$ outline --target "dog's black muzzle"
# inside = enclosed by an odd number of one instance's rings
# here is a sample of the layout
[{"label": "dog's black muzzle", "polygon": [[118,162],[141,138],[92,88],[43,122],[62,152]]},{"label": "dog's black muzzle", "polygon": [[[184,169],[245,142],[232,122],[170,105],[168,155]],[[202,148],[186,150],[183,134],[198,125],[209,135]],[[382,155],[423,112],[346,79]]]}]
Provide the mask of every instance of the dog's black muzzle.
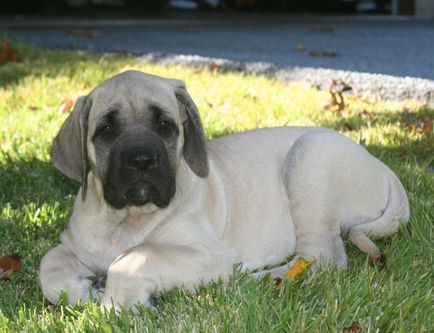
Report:
[{"label": "dog's black muzzle", "polygon": [[107,171],[103,181],[104,193],[104,197],[109,204],[118,209],[123,208],[128,205],[141,206],[149,203],[153,203],[159,207],[164,208],[169,204],[175,193],[175,181],[174,172],[171,167],[167,150],[161,139],[156,135],[152,133],[139,133],[135,132],[129,133],[126,132],[119,136],[114,144],[109,154],[109,161]]}]

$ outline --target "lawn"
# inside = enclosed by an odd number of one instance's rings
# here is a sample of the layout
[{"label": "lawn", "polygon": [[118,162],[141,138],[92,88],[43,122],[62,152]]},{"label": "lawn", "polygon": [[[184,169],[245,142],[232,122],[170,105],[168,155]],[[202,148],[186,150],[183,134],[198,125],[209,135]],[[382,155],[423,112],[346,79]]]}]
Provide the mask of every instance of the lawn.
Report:
[{"label": "lawn", "polygon": [[[22,258],[22,270],[13,274],[10,280],[0,281],[0,332],[129,332],[338,332],[356,322],[361,326],[360,332],[434,332],[434,133],[423,133],[422,124],[434,114],[434,109],[411,101],[397,102],[378,101],[369,103],[358,98],[348,98],[348,110],[344,112],[324,108],[330,94],[310,87],[285,83],[262,77],[232,73],[220,73],[217,68],[202,69],[146,63],[126,54],[95,54],[80,52],[50,51],[23,44],[14,44],[25,61],[0,65],[0,255],[19,253]],[[253,128],[288,125],[314,125],[332,128],[358,141],[364,141],[367,149],[387,164],[397,173],[408,193],[411,209],[411,221],[392,238],[377,242],[388,258],[388,267],[385,271],[367,266],[368,257],[346,242],[349,259],[348,269],[340,271],[325,267],[294,281],[283,281],[282,288],[276,288],[272,281],[256,281],[246,273],[236,272],[228,284],[216,283],[199,289],[195,296],[179,289],[165,294],[158,299],[156,312],[140,308],[138,315],[125,311],[119,314],[101,312],[97,303],[72,307],[60,304],[53,306],[46,303],[38,286],[37,273],[41,257],[58,242],[59,234],[65,227],[71,212],[78,185],[62,176],[51,164],[49,154],[51,141],[66,116],[58,111],[62,101],[81,92],[87,92],[105,78],[130,68],[168,77],[184,79],[201,112],[206,132],[210,139],[230,133]]]}]

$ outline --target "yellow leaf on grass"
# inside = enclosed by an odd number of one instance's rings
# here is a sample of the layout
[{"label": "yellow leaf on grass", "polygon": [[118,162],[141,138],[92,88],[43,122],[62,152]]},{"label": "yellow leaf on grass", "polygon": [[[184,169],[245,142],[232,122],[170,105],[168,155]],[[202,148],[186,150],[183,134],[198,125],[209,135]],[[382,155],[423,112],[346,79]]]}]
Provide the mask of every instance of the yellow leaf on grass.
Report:
[{"label": "yellow leaf on grass", "polygon": [[287,277],[292,279],[296,279],[297,278],[311,266],[316,260],[310,260],[300,257],[293,266],[287,273]]}]

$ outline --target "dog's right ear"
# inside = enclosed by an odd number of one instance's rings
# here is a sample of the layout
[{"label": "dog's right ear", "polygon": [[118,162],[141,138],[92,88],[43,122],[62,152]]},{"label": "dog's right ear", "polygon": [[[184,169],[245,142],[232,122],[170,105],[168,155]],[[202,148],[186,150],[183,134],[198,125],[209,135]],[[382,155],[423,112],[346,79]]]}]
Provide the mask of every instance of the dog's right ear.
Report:
[{"label": "dog's right ear", "polygon": [[209,167],[208,156],[206,146],[206,140],[199,112],[197,107],[187,91],[183,81],[171,79],[171,83],[174,87],[175,95],[182,113],[184,132],[184,140],[183,155],[185,160],[194,173],[200,177],[206,177],[209,172]]},{"label": "dog's right ear", "polygon": [[55,166],[58,170],[68,177],[81,183],[83,187],[82,192],[83,200],[85,196],[87,187],[88,160],[87,153],[87,142],[88,120],[89,113],[91,106],[91,101],[87,96],[83,96],[78,99],[72,112],[64,122],[59,132],[52,143],[51,156]]}]

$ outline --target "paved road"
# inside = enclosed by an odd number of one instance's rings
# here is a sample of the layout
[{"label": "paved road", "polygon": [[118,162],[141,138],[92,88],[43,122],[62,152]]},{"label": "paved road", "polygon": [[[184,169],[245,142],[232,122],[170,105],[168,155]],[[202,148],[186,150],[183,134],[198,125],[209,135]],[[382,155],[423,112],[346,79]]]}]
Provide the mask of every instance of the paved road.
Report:
[{"label": "paved road", "polygon": [[[169,54],[197,55],[241,61],[267,62],[282,66],[294,66],[337,69],[341,70],[385,74],[395,76],[409,76],[434,80],[434,20],[398,19],[359,18],[299,18],[279,16],[278,17],[225,19],[182,20],[90,21],[59,21],[55,22],[17,21],[3,21],[3,25],[9,35],[21,40],[52,48],[75,48],[100,51],[120,50],[138,54],[154,52]],[[98,36],[93,38],[76,37],[67,32],[73,29],[88,29]],[[325,51],[337,54],[332,57],[316,57],[309,55],[311,51]],[[298,44],[303,52],[295,50]]]}]

